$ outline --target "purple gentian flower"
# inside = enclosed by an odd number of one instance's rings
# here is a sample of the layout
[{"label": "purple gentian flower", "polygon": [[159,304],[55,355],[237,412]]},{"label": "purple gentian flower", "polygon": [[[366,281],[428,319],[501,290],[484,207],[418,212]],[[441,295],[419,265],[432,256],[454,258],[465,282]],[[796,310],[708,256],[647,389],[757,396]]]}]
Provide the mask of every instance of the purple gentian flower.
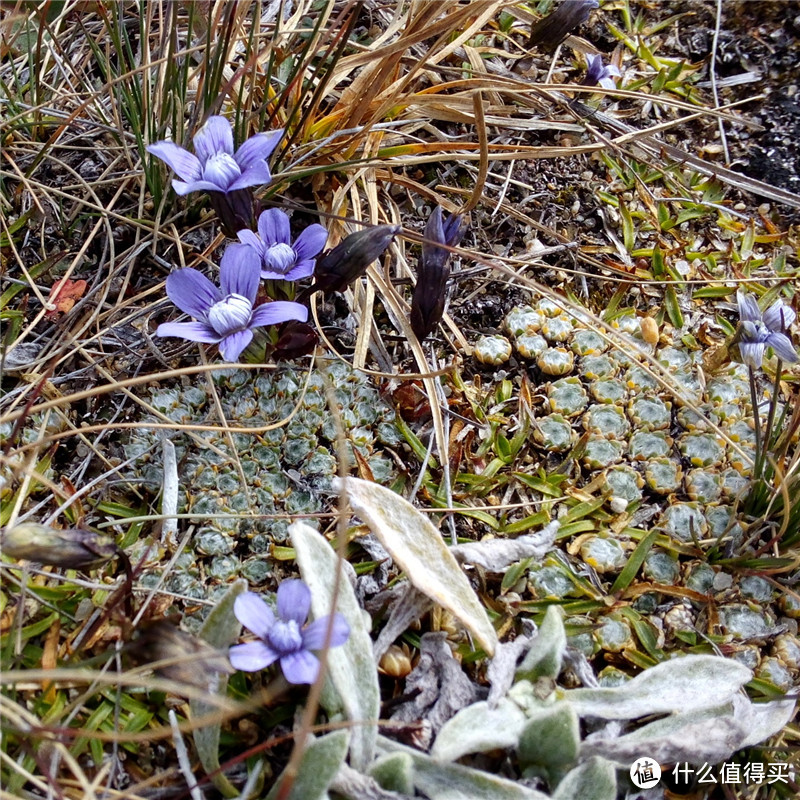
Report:
[{"label": "purple gentian flower", "polygon": [[306,227],[292,245],[289,218],[282,210],[274,208],[263,211],[258,219],[258,235],[250,230],[242,230],[236,233],[242,245],[231,245],[228,249],[244,247],[252,248],[258,255],[261,263],[261,277],[265,279],[279,279],[295,281],[308,277],[313,274],[315,266],[315,258],[324,248],[328,234],[326,229],[321,225],[316,223]]},{"label": "purple gentian flower", "polygon": [[147,146],[147,151],[164,161],[182,179],[171,181],[176,194],[183,195],[196,191],[222,192],[226,193],[271,182],[271,174],[266,160],[278,144],[284,131],[278,130],[256,134],[248,139],[234,152],[232,128],[228,120],[221,116],[211,116],[193,137],[195,155],[171,141],[162,141]]},{"label": "purple gentian flower", "polygon": [[198,342],[218,344],[223,358],[227,361],[236,361],[252,340],[254,328],[277,324],[290,320],[307,321],[308,309],[299,303],[284,301],[267,302],[254,308],[259,282],[259,266],[256,254],[245,249],[243,253],[223,257],[220,272],[220,289],[200,272],[191,268],[180,269],[167,276],[166,287],[167,295],[180,310],[196,318],[195,322],[169,322],[160,324],[155,334],[166,337],[175,336]]},{"label": "purple gentian flower", "polygon": [[604,66],[602,55],[587,55],[587,72],[582,85],[593,86],[598,85],[606,89],[612,89],[617,88],[612,77],[620,77],[620,70],[614,65]]},{"label": "purple gentian flower", "polygon": [[740,320],[738,335],[738,344],[742,362],[755,369],[760,368],[766,347],[771,347],[778,358],[789,363],[798,362],[798,356],[787,332],[796,318],[795,311],[778,300],[762,313],[759,308],[757,301],[753,295],[738,291],[737,296]]},{"label": "purple gentian flower", "polygon": [[[245,592],[237,596],[234,605],[234,613],[239,622],[258,636],[258,640],[230,647],[229,658],[234,668],[249,672],[261,670],[278,660],[286,680],[293,684],[312,684],[317,678],[320,666],[318,658],[309,651],[323,649],[330,616],[323,617],[303,627],[311,608],[311,592],[302,580],[283,580],[277,591],[277,618],[270,607],[254,592]],[[345,643],[349,635],[349,625],[340,613],[335,613],[333,622],[329,646],[334,647]]]}]

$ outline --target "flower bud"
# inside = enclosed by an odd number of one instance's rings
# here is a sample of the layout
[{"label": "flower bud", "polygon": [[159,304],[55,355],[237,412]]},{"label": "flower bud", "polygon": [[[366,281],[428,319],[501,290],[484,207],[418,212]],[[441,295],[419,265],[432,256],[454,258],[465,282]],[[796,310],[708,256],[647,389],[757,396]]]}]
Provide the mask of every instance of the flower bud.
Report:
[{"label": "flower bud", "polygon": [[367,267],[383,254],[393,239],[401,230],[400,225],[380,225],[370,228],[366,228],[349,235],[328,253],[317,260],[314,273],[315,281],[311,291],[332,292],[343,291],[346,287],[366,272]]},{"label": "flower bud", "polygon": [[577,27],[587,21],[591,12],[599,6],[598,0],[565,0],[552,12],[533,24],[529,38],[526,44],[527,48],[539,47],[547,52],[553,52],[562,41]]},{"label": "flower bud", "polygon": [[447,294],[447,285],[450,273],[448,263],[450,255],[449,250],[436,246],[436,242],[450,246],[457,246],[464,233],[463,219],[460,215],[452,214],[443,221],[441,208],[437,206],[432,213],[424,231],[425,241],[422,246],[422,253],[418,265],[418,279],[413,293],[410,316],[412,329],[419,340],[424,340],[439,323],[443,315]]},{"label": "flower bud", "polygon": [[231,191],[226,193],[221,191],[217,192],[213,191],[208,192],[210,202],[219,220],[224,233],[231,238],[236,239],[238,231],[245,229],[254,229],[257,215],[256,201],[251,188],[244,188]]},{"label": "flower bud", "polygon": [[15,559],[32,561],[45,565],[71,569],[85,569],[98,566],[106,562],[121,552],[113,539],[83,529],[69,529],[59,530],[35,523],[22,523],[6,530],[0,534],[0,544],[3,554]]},{"label": "flower bud", "polygon": [[312,352],[320,339],[313,328],[306,323],[291,320],[280,327],[277,341],[271,356],[276,360],[282,359],[291,360]]}]

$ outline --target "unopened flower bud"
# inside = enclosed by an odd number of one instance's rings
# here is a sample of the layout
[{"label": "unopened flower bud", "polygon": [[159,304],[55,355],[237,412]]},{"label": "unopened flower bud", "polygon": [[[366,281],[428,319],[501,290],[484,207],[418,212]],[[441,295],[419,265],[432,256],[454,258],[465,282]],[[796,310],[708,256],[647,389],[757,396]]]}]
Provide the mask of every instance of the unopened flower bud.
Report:
[{"label": "unopened flower bud", "polygon": [[0,533],[0,548],[3,554],[15,559],[32,561],[45,565],[71,569],[85,569],[98,566],[106,562],[121,552],[113,539],[83,529],[69,529],[59,530],[36,523],[22,523]]},{"label": "unopened flower bud", "polygon": [[436,246],[436,242],[450,246],[457,246],[464,233],[463,219],[460,215],[452,214],[443,221],[441,208],[437,206],[432,213],[424,231],[425,241],[422,246],[422,253],[418,265],[418,277],[412,299],[410,320],[412,329],[419,340],[424,340],[439,323],[443,315],[447,294],[447,285],[450,273],[448,263],[450,256],[449,250]]},{"label": "unopened flower bud", "polygon": [[282,359],[291,360],[312,352],[320,339],[312,327],[305,323],[294,321],[289,321],[279,328],[279,335],[271,356],[276,360]]},{"label": "unopened flower bud", "polygon": [[208,195],[212,206],[219,220],[224,233],[231,238],[236,238],[238,231],[245,229],[254,229],[257,216],[257,202],[251,188],[245,188],[226,192],[220,192],[209,191]]},{"label": "unopened flower bud", "polygon": [[370,228],[366,228],[349,235],[328,253],[317,260],[314,273],[315,281],[311,291],[332,292],[343,291],[346,287],[366,272],[368,266],[381,256],[401,229],[400,225],[381,225]]},{"label": "unopened flower bud", "polygon": [[598,0],[565,0],[552,12],[533,24],[529,38],[526,44],[527,48],[539,47],[548,52],[553,52],[562,41],[577,27],[587,21],[592,10],[597,9],[599,5]]}]

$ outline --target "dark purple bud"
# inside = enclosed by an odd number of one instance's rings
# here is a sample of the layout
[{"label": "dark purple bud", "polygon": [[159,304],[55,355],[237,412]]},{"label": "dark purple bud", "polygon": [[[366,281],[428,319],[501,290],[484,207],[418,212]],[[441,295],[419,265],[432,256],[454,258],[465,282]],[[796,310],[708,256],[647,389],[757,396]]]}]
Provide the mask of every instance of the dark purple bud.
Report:
[{"label": "dark purple bud", "polygon": [[319,338],[313,328],[305,323],[294,321],[289,321],[279,328],[279,336],[271,356],[276,360],[282,359],[287,360],[293,359],[312,353],[318,342]]},{"label": "dark purple bud", "polygon": [[5,530],[0,536],[0,544],[3,554],[15,559],[36,562],[44,565],[72,569],[85,569],[99,566],[121,553],[113,539],[83,529],[69,529],[59,530],[35,523],[23,523]]},{"label": "dark purple bud", "polygon": [[236,239],[238,232],[244,229],[252,229],[256,228],[257,202],[250,187],[226,192],[209,191],[208,195],[212,206],[219,220],[224,233],[231,238]]},{"label": "dark purple bud", "polygon": [[380,225],[370,228],[366,228],[349,235],[332,250],[317,260],[314,274],[315,282],[310,291],[333,292],[340,292],[366,272],[368,266],[381,256],[401,229],[401,225]]},{"label": "dark purple bud", "polygon": [[431,214],[423,235],[427,241],[423,242],[421,257],[418,264],[418,276],[411,303],[411,323],[412,329],[419,340],[423,341],[440,322],[444,312],[450,269],[448,263],[451,252],[433,243],[437,242],[453,247],[458,245],[465,230],[462,215],[450,214],[446,220],[442,220],[442,209],[437,206]]},{"label": "dark purple bud", "polygon": [[576,28],[587,21],[593,9],[597,9],[599,5],[598,0],[565,0],[552,12],[533,24],[529,38],[526,44],[527,48],[539,47],[547,52],[553,52],[562,41]]}]

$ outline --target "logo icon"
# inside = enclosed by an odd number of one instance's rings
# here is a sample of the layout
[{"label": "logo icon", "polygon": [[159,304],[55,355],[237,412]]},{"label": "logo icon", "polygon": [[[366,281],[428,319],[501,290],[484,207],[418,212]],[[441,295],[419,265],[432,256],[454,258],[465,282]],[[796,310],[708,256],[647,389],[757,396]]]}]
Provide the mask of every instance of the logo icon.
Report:
[{"label": "logo icon", "polygon": [[651,788],[656,786],[659,782],[661,777],[661,769],[658,763],[651,758],[645,757],[639,757],[632,764],[630,770],[630,777],[635,786],[641,789]]}]

